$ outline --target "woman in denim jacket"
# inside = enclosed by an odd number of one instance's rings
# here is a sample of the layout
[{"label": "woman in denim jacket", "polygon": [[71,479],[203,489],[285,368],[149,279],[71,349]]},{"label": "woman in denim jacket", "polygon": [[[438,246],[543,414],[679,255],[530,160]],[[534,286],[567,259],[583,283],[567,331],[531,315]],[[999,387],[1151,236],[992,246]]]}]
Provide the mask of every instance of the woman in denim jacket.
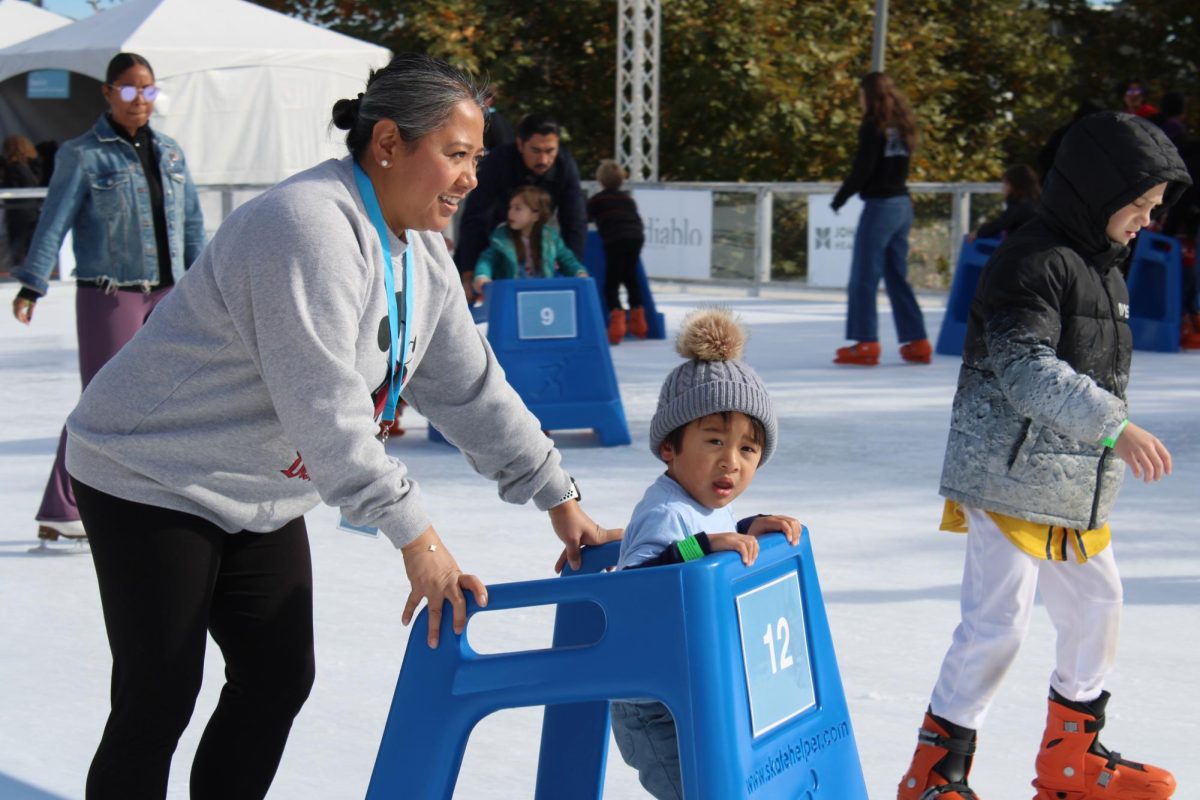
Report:
[{"label": "woman in denim jacket", "polygon": [[[102,91],[110,108],[86,134],[66,142],[58,152],[45,204],[23,265],[11,274],[23,285],[12,306],[15,318],[26,325],[31,322],[36,302],[50,288],[47,281],[67,231],[73,230],[77,280],[76,312],[81,380],[84,389],[103,365],[139,330],[152,310],[199,255],[204,243],[203,221],[196,190],[187,169],[183,154],[175,141],[150,129],[148,122],[158,92],[150,64],[138,54],[120,53],[110,61]],[[61,535],[79,539],[85,536],[64,464],[65,428],[37,517],[39,539],[54,540]]]}]

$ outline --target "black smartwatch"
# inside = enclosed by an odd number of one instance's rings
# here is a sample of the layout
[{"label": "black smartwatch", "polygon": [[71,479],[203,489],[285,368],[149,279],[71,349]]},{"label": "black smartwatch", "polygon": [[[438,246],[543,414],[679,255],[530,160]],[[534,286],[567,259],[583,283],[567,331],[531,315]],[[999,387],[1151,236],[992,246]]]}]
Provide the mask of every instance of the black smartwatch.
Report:
[{"label": "black smartwatch", "polygon": [[570,486],[567,492],[556,502],[550,508],[555,508],[573,499],[578,502],[582,502],[582,495],[574,478],[570,476]]}]

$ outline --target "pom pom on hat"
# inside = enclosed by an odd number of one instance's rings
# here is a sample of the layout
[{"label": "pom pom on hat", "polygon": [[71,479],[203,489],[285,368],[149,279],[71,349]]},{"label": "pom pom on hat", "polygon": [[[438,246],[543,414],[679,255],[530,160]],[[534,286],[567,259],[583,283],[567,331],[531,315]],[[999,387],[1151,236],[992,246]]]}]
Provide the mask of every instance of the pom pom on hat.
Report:
[{"label": "pom pom on hat", "polygon": [[687,360],[668,375],[662,387],[656,412],[651,422],[649,447],[656,458],[661,458],[661,444],[672,431],[697,419],[716,413],[739,411],[759,421],[763,426],[765,437],[759,464],[765,463],[773,452],[777,438],[777,421],[766,389],[757,373],[741,360],[748,334],[745,328],[728,309],[712,307],[695,310],[684,319],[675,348]]},{"label": "pom pom on hat", "polygon": [[727,308],[714,307],[695,310],[685,318],[677,339],[676,351],[686,359],[696,359],[704,361],[722,361],[737,360],[741,358],[748,335],[745,329]]}]

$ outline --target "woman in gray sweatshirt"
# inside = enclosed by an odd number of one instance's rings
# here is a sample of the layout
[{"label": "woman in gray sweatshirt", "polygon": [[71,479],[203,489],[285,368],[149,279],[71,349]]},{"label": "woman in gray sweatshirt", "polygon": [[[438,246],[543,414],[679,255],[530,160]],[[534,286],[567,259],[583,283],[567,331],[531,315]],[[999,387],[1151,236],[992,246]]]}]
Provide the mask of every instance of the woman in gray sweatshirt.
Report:
[{"label": "woman in gray sweatshirt", "polygon": [[432,58],[404,54],[371,75],[364,95],[334,105],[334,123],[346,131],[351,156],[301,172],[235,211],[139,335],[94,378],[68,422],[67,464],[90,539],[114,664],[111,714],[88,777],[88,797],[164,797],[170,758],[191,714],[202,676],[206,634],[210,631],[225,655],[227,682],[194,758],[192,797],[262,797],[271,783],[291,725],[314,680],[311,567],[303,515],[321,501],[339,508],[349,525],[381,531],[401,550],[412,589],[402,619],[407,624],[423,598],[430,609],[429,645],[435,647],[444,601],[450,601],[457,633],[465,626],[464,589],[486,604],[486,589],[478,577],[463,574],[435,531],[403,463],[389,456],[377,436],[380,419],[392,419],[399,393],[461,449],[477,472],[496,481],[502,499],[546,509],[572,563],[578,563],[579,548],[620,534],[602,529],[578,506],[578,492],[549,439],[505,379],[490,348],[474,326],[441,233],[475,182],[475,167],[483,152],[483,93],[467,76]]}]

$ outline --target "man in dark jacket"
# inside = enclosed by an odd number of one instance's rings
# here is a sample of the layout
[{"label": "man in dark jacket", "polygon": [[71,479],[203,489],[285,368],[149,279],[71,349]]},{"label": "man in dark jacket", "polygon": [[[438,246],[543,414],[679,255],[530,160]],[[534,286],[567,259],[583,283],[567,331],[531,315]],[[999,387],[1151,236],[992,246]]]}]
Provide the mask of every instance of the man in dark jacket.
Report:
[{"label": "man in dark jacket", "polygon": [[548,192],[557,215],[559,232],[568,247],[582,260],[587,230],[585,203],[578,168],[572,156],[561,144],[558,123],[548,114],[533,114],[524,118],[518,127],[516,141],[490,151],[478,169],[478,187],[468,195],[456,243],[455,261],[466,287],[470,287],[476,261],[487,245],[492,231],[505,220],[510,197],[517,188],[527,185],[539,186]]},{"label": "man in dark jacket", "polygon": [[1156,437],[1129,421],[1126,397],[1132,347],[1128,293],[1119,269],[1137,232],[1150,223],[1154,208],[1174,201],[1190,180],[1176,149],[1155,125],[1129,114],[1104,112],[1081,118],[1067,132],[1046,181],[1037,217],[1007,238],[985,267],[971,311],[942,475],[943,529],[969,532],[961,598],[962,619],[941,667],[911,767],[900,783],[899,800],[936,795],[941,800],[967,800],[976,796],[966,784],[977,731],[1028,630],[1036,592],[1040,594],[1057,632],[1056,665],[1050,681],[1048,719],[1036,765],[1036,799],[1168,800],[1176,782],[1167,770],[1122,759],[1098,742],[1108,696],[1102,685],[1114,662],[1122,597],[1107,520],[1128,463],[1137,477],[1155,481],[1171,471],[1170,453]]}]

